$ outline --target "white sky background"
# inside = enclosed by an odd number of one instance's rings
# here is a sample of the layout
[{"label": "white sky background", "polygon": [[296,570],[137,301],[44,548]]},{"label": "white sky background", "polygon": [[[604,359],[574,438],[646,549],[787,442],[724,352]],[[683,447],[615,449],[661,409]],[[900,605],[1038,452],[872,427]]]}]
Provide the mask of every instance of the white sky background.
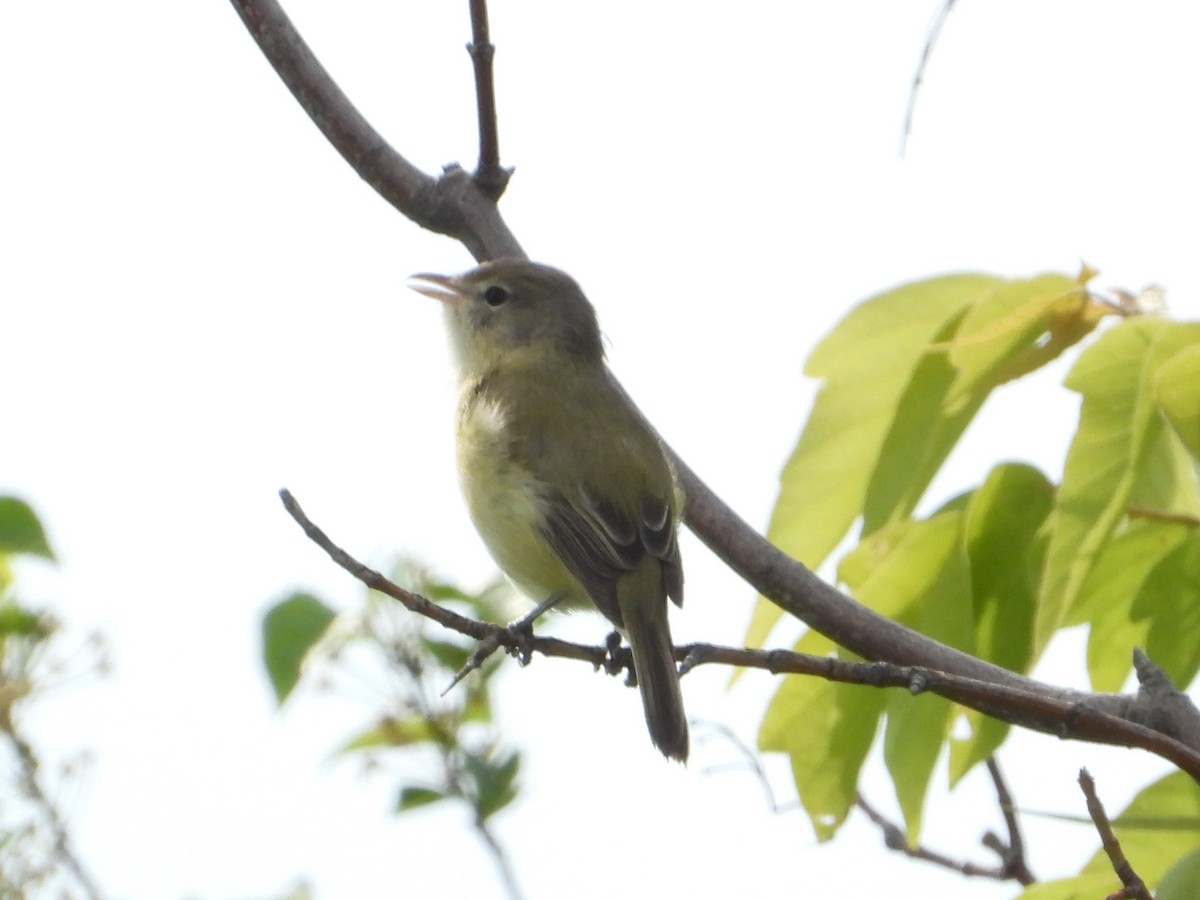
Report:
[{"label": "white sky background", "polygon": [[[48,699],[30,725],[48,762],[89,747],[92,767],[63,797],[84,856],[113,897],[263,898],[307,877],[322,898],[501,896],[490,861],[453,806],[393,818],[394,776],[369,777],[327,755],[369,712],[365,705],[307,697],[276,715],[259,661],[260,614],[286,590],[306,586],[340,607],[357,604],[360,588],[303,538],[275,497],[284,485],[343,547],[377,562],[400,549],[469,584],[493,571],[464,514],[453,476],[451,375],[437,306],[403,288],[409,273],[466,269],[469,256],[450,240],[421,232],[374,195],[327,145],[270,69],[227,3],[124,2],[0,6],[0,73],[6,122],[0,169],[0,375],[6,388],[0,490],[30,500],[46,524],[62,565],[21,567],[28,600],[53,604],[80,634],[95,626],[112,639],[115,675]],[[904,280],[969,268],[1015,276],[1097,265],[1102,286],[1165,285],[1176,317],[1200,316],[1196,8],[1186,2],[959,2],[928,68],[907,160],[896,156],[910,83],[936,2],[575,3],[493,0],[503,160],[518,167],[502,209],[528,252],[574,273],[598,307],[616,372],[669,442],[751,523],[765,525],[779,473],[813,394],[799,368],[815,341],[859,299]],[[1015,888],[963,880],[887,853],[859,816],[832,845],[817,846],[802,814],[771,815],[747,773],[707,771],[735,757],[726,745],[697,745],[688,768],[664,764],[645,737],[636,695],[578,665],[541,659],[504,677],[498,699],[509,737],[526,751],[523,800],[495,821],[529,898],[640,896],[666,881],[679,895],[1009,897]],[[291,2],[286,7],[328,68],[378,129],[425,170],[476,157],[466,2]],[[933,490],[938,500],[978,480],[998,458],[1030,459],[1056,477],[1078,404],[1058,386],[1065,367],[999,393]],[[1021,735],[1002,752],[1019,804],[1082,814],[1075,774],[1086,763],[1113,810],[1166,766],[1143,755]],[[739,643],[753,595],[689,536],[683,546],[690,592],[675,637]],[[928,844],[984,862],[979,836],[999,822],[988,784],[975,780],[928,809]],[[728,722],[751,744],[772,680],[754,674],[726,693],[724,670],[689,675],[684,692],[692,716]],[[1032,867],[1044,878],[1072,870],[1096,842],[1084,827],[1027,820]],[[1081,640],[1060,641],[1046,677],[1082,687]],[[561,626],[580,639],[602,639],[603,621],[579,616]],[[877,765],[867,787],[880,806],[895,807]],[[769,764],[780,797],[793,796],[785,761]]]}]

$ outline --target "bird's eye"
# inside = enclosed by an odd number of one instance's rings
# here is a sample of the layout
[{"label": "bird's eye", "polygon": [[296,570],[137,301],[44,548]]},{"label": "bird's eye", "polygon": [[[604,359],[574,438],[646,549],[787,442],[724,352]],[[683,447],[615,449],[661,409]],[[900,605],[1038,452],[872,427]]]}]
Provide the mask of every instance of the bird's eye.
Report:
[{"label": "bird's eye", "polygon": [[507,289],[499,285],[492,285],[484,291],[483,298],[488,305],[494,308],[503,305],[509,298],[509,293]]}]

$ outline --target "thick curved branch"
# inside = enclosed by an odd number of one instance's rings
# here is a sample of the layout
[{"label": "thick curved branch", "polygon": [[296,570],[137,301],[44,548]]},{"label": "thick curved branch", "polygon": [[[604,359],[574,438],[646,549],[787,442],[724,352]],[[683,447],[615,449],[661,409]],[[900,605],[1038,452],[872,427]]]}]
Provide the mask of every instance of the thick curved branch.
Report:
[{"label": "thick curved branch", "polygon": [[[1101,716],[1105,722],[1121,718],[1144,733],[1156,733],[1176,745],[1200,752],[1200,714],[1180,691],[1159,686],[1166,675],[1141,654],[1136,657],[1140,682],[1155,689],[1143,689],[1135,696],[1074,691],[1030,679],[940,643],[876,613],[821,580],[807,568],[766,541],[725,504],[676,455],[675,460],[687,500],[686,523],[724,562],[775,604],[844,647],[870,660],[884,660],[898,665],[928,668],[973,683],[992,685],[1045,701],[1026,705],[1022,711],[1007,707],[1011,696],[999,698],[1000,706],[973,688],[961,692],[954,683],[937,693],[1004,721],[1045,732],[1061,733],[1061,709],[1074,708]],[[1104,743],[1127,743],[1104,726],[1096,728],[1079,717],[1070,737]],[[1131,745],[1159,751],[1136,740]],[[1188,771],[1200,780],[1200,773],[1193,768]]]},{"label": "thick curved branch", "polygon": [[[820,580],[811,571],[770,544],[715,495],[677,455],[672,454],[686,498],[685,523],[736,572],[779,607],[863,658],[923,669],[931,690],[1002,720],[1046,732],[1066,735],[1077,739],[1142,747],[1170,759],[1200,781],[1200,712],[1176,691],[1143,690],[1135,697],[1074,691],[1036,682],[939,643],[875,613]],[[525,255],[502,220],[495,205],[464,170],[452,166],[437,182],[419,172],[383,141],[333,83],[273,0],[231,0],[256,40],[311,117],[357,171],[388,201],[418,224],[458,238],[478,259]],[[592,648],[575,648],[576,653],[600,666]],[[1138,671],[1145,686],[1153,667]],[[537,638],[533,649],[542,652],[544,638]],[[1124,719],[1128,727],[1113,726]]]},{"label": "thick curved branch", "polygon": [[275,0],[231,0],[246,27],[272,66],[308,115],[353,169],[387,201],[422,228],[448,235],[463,243],[477,260],[525,254],[501,218],[494,202],[462,167],[450,164],[438,179],[425,174],[403,157],[368,123],[325,70]]}]

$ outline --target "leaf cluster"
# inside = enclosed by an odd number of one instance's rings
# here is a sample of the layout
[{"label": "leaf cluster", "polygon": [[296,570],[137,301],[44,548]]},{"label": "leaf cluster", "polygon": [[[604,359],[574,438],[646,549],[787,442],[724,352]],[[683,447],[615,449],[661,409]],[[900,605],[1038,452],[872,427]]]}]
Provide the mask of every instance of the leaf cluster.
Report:
[{"label": "leaf cluster", "polygon": [[[852,310],[812,352],[805,373],[823,380],[811,414],[785,470],[768,535],[777,546],[815,570],[859,523],[858,542],[837,561],[837,579],[857,600],[943,643],[1019,673],[1028,673],[1059,628],[1089,623],[1088,670],[1095,690],[1117,690],[1130,673],[1132,647],[1141,646],[1179,685],[1191,682],[1200,666],[1200,506],[1200,324],[1172,322],[1099,297],[1087,288],[1093,271],[1073,278],[1059,273],[1014,280],[979,274],[952,275],[907,284],[868,299]],[[781,683],[761,724],[760,748],[788,754],[801,800],[822,840],[834,836],[854,803],[860,770],[880,728],[884,754],[911,843],[917,840],[934,765],[947,745],[951,785],[1001,747],[1009,726],[936,697],[885,692],[793,676]],[[1081,398],[1080,415],[1059,483],[1024,462],[998,461],[977,485],[922,516],[916,512],[936,475],[993,390],[1042,367],[1090,334],[1109,316],[1118,320],[1081,351],[1065,382]],[[749,629],[748,642],[760,646],[781,616],[779,608],[760,599]],[[828,637],[809,631],[795,649],[814,654],[839,653]],[[1191,797],[1196,788],[1186,777],[1169,783]],[[955,738],[951,727],[962,715],[970,734]],[[1030,438],[1044,426],[1030,421]]]},{"label": "leaf cluster", "polygon": [[[376,766],[398,753],[405,762],[395,805],[396,812],[404,812],[446,800],[459,800],[469,808],[478,827],[517,798],[520,753],[503,747],[496,730],[489,688],[500,662],[492,659],[463,680],[465,689],[444,697],[440,693],[469,662],[473,650],[462,637],[451,633],[428,634],[429,620],[407,615],[392,599],[370,590],[361,609],[339,613],[309,593],[295,593],[274,604],[263,619],[263,660],[278,702],[282,705],[296,690],[303,676],[328,683],[351,678],[366,685],[377,701],[371,722],[342,742],[336,754],[360,756]],[[498,622],[506,589],[499,581],[474,594],[435,579],[415,564],[400,563],[391,580],[445,606],[460,609],[485,622]],[[407,773],[424,769],[424,778]]]}]

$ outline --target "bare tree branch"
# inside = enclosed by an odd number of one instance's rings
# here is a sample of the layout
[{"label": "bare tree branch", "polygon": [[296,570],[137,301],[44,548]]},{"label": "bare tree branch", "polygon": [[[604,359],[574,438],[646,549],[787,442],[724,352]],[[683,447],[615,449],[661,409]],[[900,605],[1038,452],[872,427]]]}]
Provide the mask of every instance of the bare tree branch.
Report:
[{"label": "bare tree branch", "polygon": [[1117,898],[1130,898],[1130,900],[1154,900],[1145,884],[1125,857],[1110,821],[1096,792],[1094,780],[1086,769],[1080,769],[1079,784],[1085,796],[1089,813],[1101,838],[1102,846],[1123,886],[1122,890],[1109,896],[1109,900]]},{"label": "bare tree branch", "polygon": [[899,852],[911,858],[928,862],[966,876],[986,878],[1003,881],[1014,878],[1005,865],[989,866],[954,859],[942,853],[930,849],[919,844],[913,845],[909,844],[905,830],[885,817],[877,810],[859,793],[855,797],[855,803],[881,831],[885,845],[888,849]]},{"label": "bare tree branch", "polygon": [[897,665],[891,661],[864,663],[781,650],[741,649],[698,643],[676,648],[684,657],[681,672],[686,672],[698,665],[715,663],[763,669],[775,673],[815,675],[832,681],[878,687],[903,687],[914,693],[931,692],[1009,723],[1069,739],[1146,749],[1168,760],[1200,782],[1200,752],[1153,729],[1129,719],[1107,703],[1109,699],[1129,700],[1115,695],[1069,692],[1028,679],[1018,679],[1022,684],[999,683],[918,666]]},{"label": "bare tree branch", "polygon": [[483,642],[495,642],[512,652],[525,653],[535,651],[544,655],[582,660],[590,663],[596,668],[605,668],[608,662],[608,654],[604,647],[590,647],[552,638],[534,637],[510,626],[501,626],[463,616],[403,588],[381,574],[359,562],[330,540],[327,535],[310,520],[288,490],[284,489],[279,492],[285,508],[310,539],[320,547],[339,565],[369,588],[396,599],[408,609],[452,630]]},{"label": "bare tree branch", "polygon": [[464,244],[477,261],[504,256],[525,256],[518,243],[500,216],[494,202],[464,170],[456,165],[448,165],[438,180],[420,171],[396,151],[370,125],[323,68],[275,0],[231,0],[249,32],[301,106],[353,169],[387,201],[422,228],[451,236]]},{"label": "bare tree branch", "polygon": [[1017,817],[1015,804],[995,756],[987,758],[986,765],[997,795],[997,801],[1005,822],[1008,835],[1007,843],[994,835],[985,835],[984,844],[999,853],[1008,876],[1024,885],[1034,884],[1036,879],[1029,868],[1025,855],[1024,843]]}]

